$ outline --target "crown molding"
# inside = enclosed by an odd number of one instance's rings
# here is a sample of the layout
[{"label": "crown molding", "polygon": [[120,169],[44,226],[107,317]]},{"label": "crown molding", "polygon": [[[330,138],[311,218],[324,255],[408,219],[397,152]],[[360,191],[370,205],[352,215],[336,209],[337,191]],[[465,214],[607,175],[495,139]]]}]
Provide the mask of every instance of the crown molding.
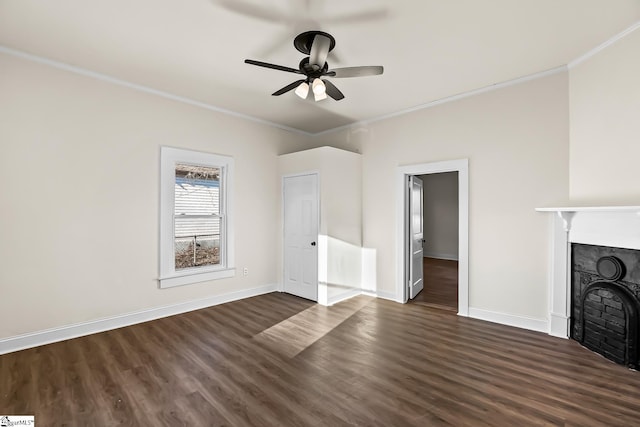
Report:
[{"label": "crown molding", "polygon": [[46,65],[80,75],[103,81],[138,91],[158,96],[163,98],[216,112],[268,126],[295,133],[302,134],[306,136],[312,136],[313,134],[305,131],[230,110],[210,104],[149,87],[113,77],[108,75],[54,60],[4,46],[0,44],[0,53],[6,54],[33,62]]},{"label": "crown molding", "polygon": [[331,129],[312,134],[314,137],[328,134],[342,130],[365,125],[421,110],[430,108],[447,103],[478,95],[531,81],[567,71],[567,66],[563,65],[552,69],[509,80],[458,94],[443,98],[419,105],[369,119],[359,121]]},{"label": "crown molding", "polygon": [[570,69],[580,64],[588,59],[592,57],[601,51],[614,44],[640,28],[640,21],[637,22],[620,33],[616,35],[582,55],[579,57],[568,63],[568,68]]},{"label": "crown molding", "polygon": [[312,137],[321,136],[360,126],[365,126],[380,121],[451,102],[516,85],[567,71],[583,62],[632,33],[640,28],[640,20],[626,29],[577,58],[564,65],[548,70],[501,82],[411,107],[387,114],[314,133],[291,127],[230,110],[203,102],[123,80],[111,76],[68,64],[0,45],[0,52],[9,55],[96,79],[179,102],[265,125],[290,132]]},{"label": "crown molding", "polygon": [[567,70],[567,66],[563,66],[511,80],[494,84],[481,88],[415,106],[392,113],[375,117],[314,133],[308,132],[226,109],[217,106],[141,85],[93,71],[0,45],[0,52],[5,54],[73,73],[103,81],[190,105],[228,115],[310,137],[321,136],[347,129],[373,123],[379,121],[447,103],[499,89],[552,75]]}]

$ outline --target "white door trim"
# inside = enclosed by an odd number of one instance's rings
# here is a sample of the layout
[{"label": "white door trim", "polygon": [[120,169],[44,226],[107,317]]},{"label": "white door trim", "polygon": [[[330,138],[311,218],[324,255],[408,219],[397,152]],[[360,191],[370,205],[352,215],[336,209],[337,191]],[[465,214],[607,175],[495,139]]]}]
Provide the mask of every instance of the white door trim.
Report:
[{"label": "white door trim", "polygon": [[445,172],[458,172],[459,206],[458,210],[459,238],[458,282],[458,315],[469,316],[469,261],[468,257],[469,247],[469,194],[468,159],[455,160],[402,166],[396,168],[396,193],[397,197],[396,204],[396,284],[395,301],[406,303],[408,299],[406,269],[406,220],[406,183],[408,175],[420,175]]}]

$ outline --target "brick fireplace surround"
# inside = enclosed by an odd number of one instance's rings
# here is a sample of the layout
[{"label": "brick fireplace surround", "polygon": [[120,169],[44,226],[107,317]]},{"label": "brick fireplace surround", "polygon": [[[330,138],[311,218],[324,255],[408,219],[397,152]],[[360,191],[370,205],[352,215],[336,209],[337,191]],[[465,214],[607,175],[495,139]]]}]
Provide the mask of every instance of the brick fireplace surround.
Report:
[{"label": "brick fireplace surround", "polygon": [[[603,318],[610,321],[614,330],[624,334],[639,335],[635,329],[638,321],[638,302],[629,300],[634,293],[622,288],[629,287],[626,269],[635,269],[638,262],[637,253],[625,249],[640,250],[640,206],[618,206],[614,207],[582,207],[540,208],[536,211],[554,213],[551,226],[549,326],[549,335],[577,339],[592,350],[598,340],[593,331],[598,322],[594,318]],[[610,349],[610,354],[602,354],[619,363],[634,365],[637,361],[637,343],[632,343],[632,348],[626,348],[624,357]],[[584,247],[575,244],[604,247],[585,257]],[[622,271],[616,278],[607,276],[616,273],[616,264],[622,257]],[[572,272],[573,250],[579,256],[577,271]],[[572,295],[572,283],[578,280],[576,292],[580,295]],[[598,277],[598,262],[601,258],[600,267],[605,277]],[[630,319],[628,325],[612,316]],[[575,309],[571,299],[580,304]],[[589,339],[587,344],[583,341],[586,335]],[[633,361],[627,359],[636,357]]]}]

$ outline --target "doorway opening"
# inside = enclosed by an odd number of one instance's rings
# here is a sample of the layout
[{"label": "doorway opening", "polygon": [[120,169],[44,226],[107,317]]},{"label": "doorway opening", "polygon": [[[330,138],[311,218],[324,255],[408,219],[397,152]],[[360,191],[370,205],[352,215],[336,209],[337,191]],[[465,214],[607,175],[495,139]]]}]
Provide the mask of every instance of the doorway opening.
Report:
[{"label": "doorway opening", "polygon": [[468,316],[468,159],[398,167],[396,180],[397,192],[399,199],[397,206],[397,268],[396,299],[405,303],[412,299],[424,304],[452,308],[460,315]]},{"label": "doorway opening", "polygon": [[423,271],[423,290],[410,300],[410,302],[436,308],[458,312],[458,242],[459,238],[458,215],[459,198],[458,191],[458,171],[453,171],[421,175],[416,177],[422,181],[423,200],[422,209],[423,237],[422,241],[423,257],[422,261]]}]

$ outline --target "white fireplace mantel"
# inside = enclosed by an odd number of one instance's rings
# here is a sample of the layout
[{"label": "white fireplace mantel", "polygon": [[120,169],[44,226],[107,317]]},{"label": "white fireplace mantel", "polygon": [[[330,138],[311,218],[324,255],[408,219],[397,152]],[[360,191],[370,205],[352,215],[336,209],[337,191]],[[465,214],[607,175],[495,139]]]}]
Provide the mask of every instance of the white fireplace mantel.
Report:
[{"label": "white fireplace mantel", "polygon": [[537,208],[535,211],[557,213],[551,219],[551,238],[549,292],[550,297],[549,306],[549,334],[558,337],[569,338],[571,303],[571,243],[577,243],[634,249],[640,250],[640,206],[619,206],[595,207],[563,207]]}]

